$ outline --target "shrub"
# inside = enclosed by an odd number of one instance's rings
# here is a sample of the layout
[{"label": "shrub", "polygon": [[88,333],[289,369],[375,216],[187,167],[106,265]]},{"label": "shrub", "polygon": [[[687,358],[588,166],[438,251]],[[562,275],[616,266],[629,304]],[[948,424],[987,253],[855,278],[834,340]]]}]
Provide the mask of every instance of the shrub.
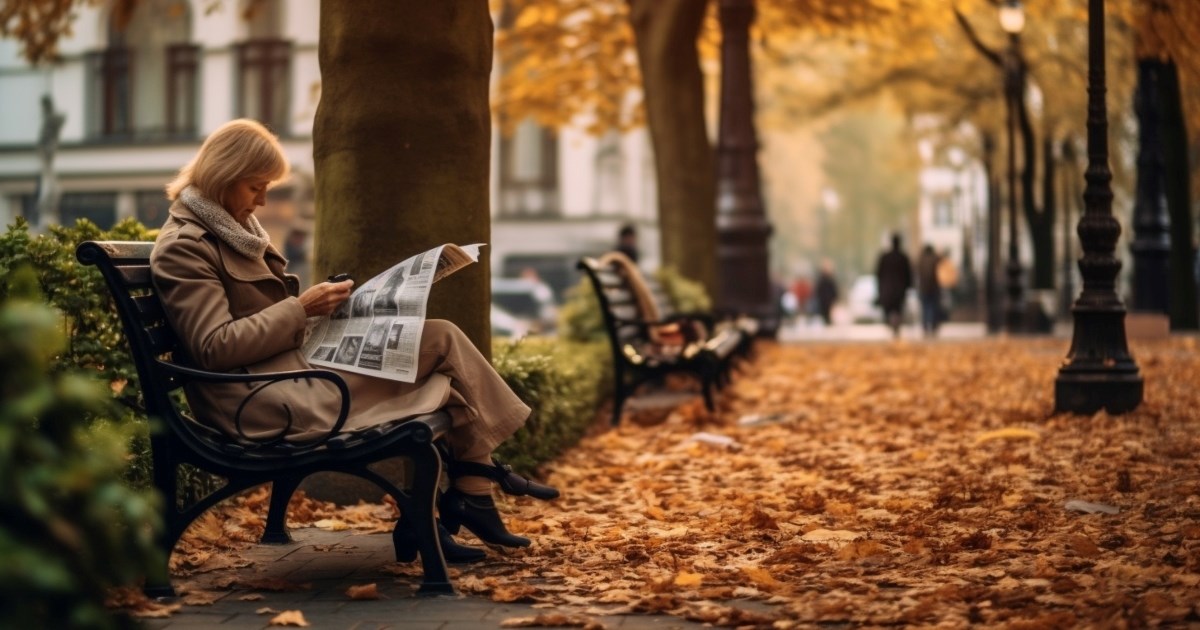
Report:
[{"label": "shrub", "polygon": [[493,365],[516,394],[534,410],[524,426],[498,449],[496,456],[520,471],[527,473],[576,443],[595,419],[598,408],[606,392],[610,390],[612,374],[611,361],[606,343],[583,343],[544,338],[526,338],[517,342],[499,341],[493,344]]},{"label": "shrub", "polygon": [[588,278],[584,276],[578,283],[568,289],[565,294],[565,300],[558,312],[558,330],[559,338],[571,342],[587,343],[602,341],[606,338],[603,319],[598,300]]},{"label": "shrub", "polygon": [[[80,370],[94,375],[109,385],[115,399],[125,404],[112,412],[113,420],[129,438],[132,454],[125,475],[134,487],[149,486],[151,466],[147,422],[140,408],[136,371],[115,310],[98,268],[80,265],[75,258],[75,250],[79,243],[89,240],[152,240],[157,232],[147,229],[133,219],[127,219],[105,232],[87,220],[80,220],[73,226],[51,226],[46,234],[32,235],[24,218],[18,218],[0,237],[0,277],[6,277],[18,268],[26,267],[33,270],[40,293],[62,314],[66,345],[50,364],[52,372]],[[0,299],[9,290],[0,285]]]},{"label": "shrub", "polygon": [[698,312],[711,312],[712,302],[705,288],[701,283],[687,278],[680,274],[673,267],[663,267],[654,274],[666,293],[675,311],[679,313]]},{"label": "shrub", "polygon": [[33,271],[6,269],[8,284],[0,309],[0,520],[0,605],[6,626],[25,628],[114,628],[128,625],[128,620],[111,617],[103,603],[107,586],[132,583],[160,560],[153,542],[159,523],[154,495],[131,490],[123,481],[129,425],[119,420],[104,382],[88,373],[55,363],[55,358],[66,354],[67,338],[63,331],[72,329],[55,310],[35,299],[37,279]]}]

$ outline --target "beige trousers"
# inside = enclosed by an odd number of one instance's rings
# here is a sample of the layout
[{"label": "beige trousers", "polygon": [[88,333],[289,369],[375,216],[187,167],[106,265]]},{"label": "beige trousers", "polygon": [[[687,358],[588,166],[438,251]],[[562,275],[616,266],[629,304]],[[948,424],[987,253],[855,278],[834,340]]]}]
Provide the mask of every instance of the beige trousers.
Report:
[{"label": "beige trousers", "polygon": [[515,395],[488,361],[457,326],[446,320],[431,319],[425,322],[419,350],[417,381],[411,384],[341,371],[351,391],[351,407],[347,428],[355,428],[445,407],[452,419],[452,427],[445,438],[456,459],[484,461],[496,447],[523,425],[532,410]]}]

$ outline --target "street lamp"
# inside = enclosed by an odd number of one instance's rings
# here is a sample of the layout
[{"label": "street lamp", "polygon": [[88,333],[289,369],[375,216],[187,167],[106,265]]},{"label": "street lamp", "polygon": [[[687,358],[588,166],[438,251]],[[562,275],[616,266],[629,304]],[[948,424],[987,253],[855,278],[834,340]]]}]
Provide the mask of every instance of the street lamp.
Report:
[{"label": "street lamp", "polygon": [[722,31],[721,52],[720,109],[717,150],[717,190],[716,209],[718,280],[717,306],[719,310],[756,316],[764,324],[760,334],[773,337],[778,329],[778,301],[772,297],[768,271],[768,240],[773,228],[767,219],[762,198],[757,153],[759,146],[753,117],[754,107],[749,40],[749,32],[756,15],[755,0],[720,0],[718,13]]},{"label": "street lamp", "polygon": [[1084,193],[1085,209],[1077,228],[1083,253],[1078,263],[1084,287],[1073,308],[1074,328],[1071,347],[1059,371],[1055,384],[1055,407],[1057,411],[1092,414],[1102,408],[1113,414],[1131,411],[1142,402],[1143,381],[1138,368],[1127,348],[1124,324],[1125,309],[1114,287],[1122,263],[1113,255],[1122,228],[1112,213],[1111,171],[1109,167],[1107,110],[1105,101],[1104,10],[1103,0],[1089,0],[1089,70],[1087,132],[1088,165],[1085,176],[1086,184]]},{"label": "street lamp", "polygon": [[1005,319],[1008,332],[1021,331],[1024,317],[1022,278],[1023,273],[1019,259],[1017,186],[1016,179],[1016,118],[1018,109],[1021,105],[1023,83],[1022,70],[1019,55],[1019,36],[1025,25],[1025,15],[1020,0],[1008,0],[999,7],[999,20],[1002,28],[1008,35],[1008,45],[1004,59],[1003,73],[1007,120],[1009,240],[1008,245],[1008,259],[1006,267],[1008,298]]}]

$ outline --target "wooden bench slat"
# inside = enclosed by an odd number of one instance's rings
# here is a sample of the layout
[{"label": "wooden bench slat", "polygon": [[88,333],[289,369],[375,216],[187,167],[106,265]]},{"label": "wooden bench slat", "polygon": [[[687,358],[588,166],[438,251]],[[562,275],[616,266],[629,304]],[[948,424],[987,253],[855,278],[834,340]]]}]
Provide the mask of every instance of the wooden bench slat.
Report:
[{"label": "wooden bench slat", "polygon": [[116,267],[116,272],[120,275],[125,286],[129,289],[143,289],[152,287],[152,282],[149,264],[143,265],[128,265]]},{"label": "wooden bench slat", "polygon": [[157,295],[145,295],[141,296],[134,296],[132,299],[135,307],[142,322],[147,323],[152,323],[163,322],[165,319],[165,314],[160,301]]}]

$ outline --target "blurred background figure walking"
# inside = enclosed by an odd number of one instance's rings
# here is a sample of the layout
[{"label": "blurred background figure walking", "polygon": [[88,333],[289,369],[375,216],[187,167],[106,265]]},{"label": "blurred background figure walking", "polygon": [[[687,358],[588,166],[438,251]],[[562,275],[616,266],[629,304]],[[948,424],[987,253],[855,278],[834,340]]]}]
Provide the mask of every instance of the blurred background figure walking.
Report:
[{"label": "blurred background figure walking", "polygon": [[923,247],[917,263],[917,288],[921,309],[921,322],[923,335],[929,337],[936,336],[941,317],[941,289],[938,277],[939,256],[929,243]]},{"label": "blurred background figure walking", "polygon": [[959,276],[958,268],[950,256],[950,252],[947,248],[941,252],[937,266],[937,281],[941,291],[940,322],[947,322],[956,304],[955,293],[958,284]]},{"label": "blurred background figure walking", "polygon": [[902,239],[899,233],[893,233],[892,238],[892,248],[880,255],[876,268],[878,291],[878,304],[882,310],[884,319],[891,329],[895,339],[900,338],[900,329],[903,319],[903,311],[906,294],[913,283],[911,262],[902,249]]},{"label": "blurred background figure walking", "polygon": [[800,275],[795,278],[790,288],[790,292],[794,297],[800,319],[802,323],[807,324],[813,309],[811,302],[813,292],[813,288],[809,278],[805,275]]},{"label": "blurred background figure walking", "polygon": [[816,310],[825,326],[832,326],[832,308],[838,297],[839,293],[833,262],[829,259],[822,259],[817,278],[814,295]]}]

